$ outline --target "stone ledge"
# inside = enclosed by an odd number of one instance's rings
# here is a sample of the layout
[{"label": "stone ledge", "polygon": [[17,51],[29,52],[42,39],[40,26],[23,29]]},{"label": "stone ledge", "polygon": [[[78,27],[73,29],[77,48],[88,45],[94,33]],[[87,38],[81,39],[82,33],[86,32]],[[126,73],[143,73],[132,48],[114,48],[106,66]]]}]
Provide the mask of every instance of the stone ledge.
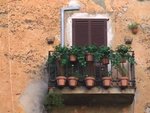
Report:
[{"label": "stone ledge", "polygon": [[78,87],[74,89],[71,89],[67,87],[62,89],[55,88],[54,91],[59,92],[63,94],[134,94],[135,92],[135,88],[131,88],[121,89],[118,87],[113,87],[106,89],[99,87],[95,87],[91,89],[87,89],[86,87]]},{"label": "stone ledge", "polygon": [[100,88],[95,87],[89,90],[84,87],[77,87],[79,88],[71,89],[67,88],[61,89],[54,89],[55,93],[56,92],[62,93],[64,99],[64,103],[67,105],[95,105],[110,105],[115,104],[124,105],[128,105],[132,104],[133,100],[134,100],[135,90],[134,88],[127,88],[123,90],[122,91],[119,87],[117,88],[110,88],[106,89]]}]

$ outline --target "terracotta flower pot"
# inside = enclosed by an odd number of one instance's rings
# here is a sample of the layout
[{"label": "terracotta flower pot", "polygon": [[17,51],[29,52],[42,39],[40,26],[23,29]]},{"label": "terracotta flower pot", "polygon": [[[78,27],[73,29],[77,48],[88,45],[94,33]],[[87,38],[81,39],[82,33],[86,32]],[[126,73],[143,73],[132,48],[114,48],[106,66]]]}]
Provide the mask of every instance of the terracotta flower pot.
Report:
[{"label": "terracotta flower pot", "polygon": [[88,88],[90,88],[94,86],[95,82],[95,78],[93,77],[86,77],[85,79],[85,83]]},{"label": "terracotta flower pot", "polygon": [[86,56],[86,61],[93,61],[93,59],[94,59],[92,54],[91,53],[87,53]]},{"label": "terracotta flower pot", "polygon": [[127,77],[121,77],[119,81],[120,81],[120,84],[121,88],[126,88],[128,86],[129,82],[129,78]]},{"label": "terracotta flower pot", "polygon": [[103,86],[106,87],[110,87],[112,82],[112,78],[110,77],[104,77],[102,78],[103,82]]},{"label": "terracotta flower pot", "polygon": [[133,34],[137,34],[138,30],[139,29],[135,28],[131,30]]},{"label": "terracotta flower pot", "polygon": [[71,88],[75,88],[77,86],[78,82],[78,78],[76,77],[68,77],[68,83]]},{"label": "terracotta flower pot", "polygon": [[126,37],[125,36],[124,41],[126,45],[131,45],[132,44],[133,38],[130,38]]},{"label": "terracotta flower pot", "polygon": [[102,63],[105,65],[109,64],[109,59],[106,57],[102,59]]},{"label": "terracotta flower pot", "polygon": [[71,62],[75,62],[77,59],[78,58],[74,55],[70,55],[69,58]]},{"label": "terracotta flower pot", "polygon": [[66,77],[64,76],[60,76],[56,77],[57,86],[62,87],[64,87],[66,83]]}]

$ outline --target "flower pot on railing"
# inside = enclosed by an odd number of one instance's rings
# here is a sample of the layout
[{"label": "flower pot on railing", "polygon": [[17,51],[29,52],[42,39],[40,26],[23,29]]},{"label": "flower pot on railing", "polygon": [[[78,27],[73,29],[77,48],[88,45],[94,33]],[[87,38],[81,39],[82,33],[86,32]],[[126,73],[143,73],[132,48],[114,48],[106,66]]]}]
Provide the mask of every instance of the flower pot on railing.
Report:
[{"label": "flower pot on railing", "polygon": [[71,62],[75,62],[77,59],[78,58],[74,55],[70,55],[69,58]]},{"label": "flower pot on railing", "polygon": [[78,82],[78,78],[76,77],[70,76],[72,77],[68,77],[68,83],[71,88],[75,88],[77,86]]},{"label": "flower pot on railing", "polygon": [[72,45],[70,49],[69,47],[69,54],[70,54],[69,58],[71,62],[75,62],[77,59],[77,57],[81,52],[82,51],[80,47],[74,45],[73,47]]},{"label": "flower pot on railing", "polygon": [[86,56],[86,61],[89,61],[90,62],[94,60],[93,55],[91,53],[87,53]]},{"label": "flower pot on railing", "polygon": [[85,78],[85,83],[87,87],[88,88],[92,88],[95,84],[95,78],[91,76],[89,76]]},{"label": "flower pot on railing", "polygon": [[87,45],[89,46],[85,46],[83,49],[83,50],[86,54],[86,61],[90,61],[89,62],[94,60],[94,55],[93,57],[94,54],[97,50],[97,46],[95,45]]},{"label": "flower pot on railing", "polygon": [[120,77],[119,82],[119,84],[121,88],[125,88],[128,87],[129,82],[129,78],[125,76],[124,77]]},{"label": "flower pot on railing", "polygon": [[64,87],[66,83],[66,77],[64,76],[60,76],[56,77],[57,86],[62,87]]},{"label": "flower pot on railing", "polygon": [[103,85],[103,86],[107,88],[111,86],[112,80],[112,78],[110,77],[102,77]]}]

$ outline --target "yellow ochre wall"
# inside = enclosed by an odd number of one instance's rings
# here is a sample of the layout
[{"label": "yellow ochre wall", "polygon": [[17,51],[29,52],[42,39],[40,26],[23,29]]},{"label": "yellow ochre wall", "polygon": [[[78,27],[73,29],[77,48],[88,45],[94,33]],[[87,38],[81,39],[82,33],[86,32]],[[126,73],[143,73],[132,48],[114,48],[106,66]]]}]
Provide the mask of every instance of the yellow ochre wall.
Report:
[{"label": "yellow ochre wall", "polygon": [[[41,105],[36,97],[43,97],[40,94],[44,88],[47,89],[47,77],[46,68],[45,64],[47,59],[48,54],[48,50],[53,50],[53,46],[60,44],[60,9],[68,5],[69,0],[0,0],[0,87],[0,113],[44,113],[43,106]],[[55,112],[62,113],[125,113],[150,113],[150,46],[150,0],[145,0],[141,1],[137,0],[80,0],[81,6],[80,13],[99,14],[103,14],[107,13],[110,17],[112,22],[112,28],[113,34],[112,47],[116,47],[117,43],[118,44],[124,43],[124,37],[127,36],[132,37],[133,39],[132,47],[135,52],[135,57],[137,62],[136,69],[136,79],[137,87],[136,92],[135,99],[134,103],[130,106],[121,107],[116,106],[112,107],[112,106],[105,107],[99,106],[92,108],[84,106],[78,107],[67,107],[60,111],[56,110]],[[139,31],[137,35],[133,35],[128,28],[128,24],[133,21],[139,22]],[[55,41],[53,45],[48,45],[46,41],[47,38],[52,38],[55,37]]]}]

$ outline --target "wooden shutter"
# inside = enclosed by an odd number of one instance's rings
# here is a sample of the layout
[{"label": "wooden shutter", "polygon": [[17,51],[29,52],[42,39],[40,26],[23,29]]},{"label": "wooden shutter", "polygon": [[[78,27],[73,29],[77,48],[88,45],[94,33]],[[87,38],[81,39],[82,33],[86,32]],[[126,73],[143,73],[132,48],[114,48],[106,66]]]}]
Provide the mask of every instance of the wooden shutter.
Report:
[{"label": "wooden shutter", "polygon": [[88,20],[75,19],[74,21],[73,19],[73,45],[87,45],[88,43],[88,38],[89,40],[88,35],[89,37],[88,32]]},{"label": "wooden shutter", "polygon": [[107,45],[107,20],[105,19],[73,19],[73,23],[72,27],[73,31],[73,45],[87,45],[91,44],[100,45]]},{"label": "wooden shutter", "polygon": [[91,37],[90,35],[91,41],[90,40],[91,44],[100,45],[107,45],[107,21],[105,20],[95,19],[97,20],[92,19],[94,20],[91,20],[90,25],[91,23],[90,27],[91,25],[90,29],[91,27],[90,31],[92,32],[90,33]]}]

